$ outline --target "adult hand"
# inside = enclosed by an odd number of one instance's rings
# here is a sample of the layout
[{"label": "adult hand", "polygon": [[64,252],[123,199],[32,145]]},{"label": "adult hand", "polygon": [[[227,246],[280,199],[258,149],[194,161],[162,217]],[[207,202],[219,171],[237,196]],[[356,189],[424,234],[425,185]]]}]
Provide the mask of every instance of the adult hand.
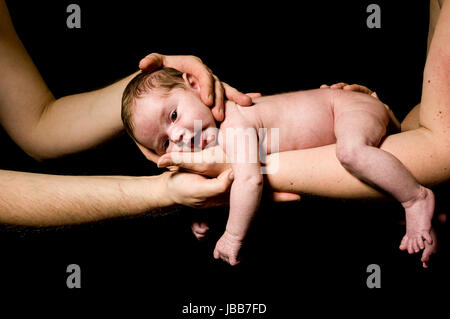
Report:
[{"label": "adult hand", "polygon": [[228,204],[229,198],[229,194],[228,192],[233,180],[232,170],[228,169],[223,172],[216,178],[207,178],[197,174],[175,171],[166,172],[162,174],[167,191],[167,194],[174,203],[195,208],[207,208],[224,205]]},{"label": "adult hand", "polygon": [[224,120],[224,98],[231,100],[242,106],[248,106],[252,105],[252,101],[251,97],[242,93],[225,83],[220,81],[204,63],[198,57],[192,56],[168,56],[156,53],[153,53],[148,55],[140,61],[139,66],[140,69],[147,72],[152,72],[157,69],[163,67],[169,67],[191,74],[199,80],[200,90],[200,95],[203,102],[207,105],[212,107],[212,113],[215,119],[220,122]]},{"label": "adult hand", "polygon": [[[231,167],[230,163],[228,162],[225,154],[220,146],[213,146],[205,149],[199,152],[173,152],[165,154],[159,158],[158,167],[163,167],[172,168],[177,167],[182,170],[211,177],[220,176],[224,171],[228,171]],[[268,195],[273,201],[280,202],[298,201],[301,199],[300,195],[286,192],[269,192]]]},{"label": "adult hand", "polygon": [[350,85],[346,83],[342,82],[328,86],[327,84],[323,84],[319,87],[322,88],[341,89],[346,90],[359,92],[363,93],[368,94],[378,99],[377,93],[373,91],[366,87],[362,85],[356,84],[352,84]]},{"label": "adult hand", "polygon": [[[340,89],[345,90],[359,92],[371,95],[373,97],[379,99],[377,93],[362,85],[356,84],[349,85],[349,84],[342,82],[329,86],[326,84],[321,85],[320,88]],[[393,112],[388,105],[383,103],[387,110],[390,120],[389,131],[396,133],[401,131],[401,124]]]}]

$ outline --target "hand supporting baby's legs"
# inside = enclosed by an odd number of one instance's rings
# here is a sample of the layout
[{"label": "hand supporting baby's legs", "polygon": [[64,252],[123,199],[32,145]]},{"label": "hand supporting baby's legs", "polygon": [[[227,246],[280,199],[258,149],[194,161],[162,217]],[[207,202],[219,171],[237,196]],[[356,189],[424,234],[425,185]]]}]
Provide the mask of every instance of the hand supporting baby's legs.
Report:
[{"label": "hand supporting baby's legs", "polygon": [[373,105],[363,105],[356,103],[345,107],[335,113],[336,154],[342,165],[355,176],[367,183],[375,186],[390,194],[401,203],[405,209],[406,216],[407,230],[400,246],[402,250],[408,249],[409,254],[425,248],[423,239],[432,244],[432,239],[430,235],[432,217],[434,210],[434,196],[432,191],[420,185],[401,162],[391,154],[382,150],[377,147],[386,130],[387,121],[384,106],[374,101]]}]

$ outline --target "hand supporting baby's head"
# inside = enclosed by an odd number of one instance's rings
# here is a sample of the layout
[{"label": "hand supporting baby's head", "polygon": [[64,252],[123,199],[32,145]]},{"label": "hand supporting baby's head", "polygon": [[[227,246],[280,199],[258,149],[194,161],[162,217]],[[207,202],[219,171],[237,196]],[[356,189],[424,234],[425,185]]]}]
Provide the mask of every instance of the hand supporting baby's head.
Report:
[{"label": "hand supporting baby's head", "polygon": [[[122,99],[122,120],[126,130],[136,142],[159,155],[169,152],[180,151],[191,151],[204,148],[211,141],[207,133],[207,129],[216,127],[215,121],[209,108],[201,101],[199,93],[199,84],[197,79],[189,75],[170,68],[164,68],[152,73],[140,73],[130,81],[124,91]],[[195,145],[194,140],[199,144]]]}]

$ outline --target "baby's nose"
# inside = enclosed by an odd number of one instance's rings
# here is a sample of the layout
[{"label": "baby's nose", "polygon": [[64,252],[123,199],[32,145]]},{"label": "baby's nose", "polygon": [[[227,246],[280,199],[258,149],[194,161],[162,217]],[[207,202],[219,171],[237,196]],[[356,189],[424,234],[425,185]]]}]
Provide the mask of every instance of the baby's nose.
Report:
[{"label": "baby's nose", "polygon": [[183,128],[178,128],[180,129],[174,128],[171,134],[170,138],[173,143],[179,144],[183,142],[186,143],[190,140],[190,135],[189,131]]}]

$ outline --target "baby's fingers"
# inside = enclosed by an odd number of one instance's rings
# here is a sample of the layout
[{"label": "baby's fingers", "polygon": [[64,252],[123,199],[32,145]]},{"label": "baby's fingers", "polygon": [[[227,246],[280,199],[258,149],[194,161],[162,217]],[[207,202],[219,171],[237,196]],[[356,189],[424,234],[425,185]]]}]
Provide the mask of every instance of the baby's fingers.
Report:
[{"label": "baby's fingers", "polygon": [[220,258],[220,254],[217,248],[215,248],[213,254],[213,255],[215,259],[219,259]]}]

